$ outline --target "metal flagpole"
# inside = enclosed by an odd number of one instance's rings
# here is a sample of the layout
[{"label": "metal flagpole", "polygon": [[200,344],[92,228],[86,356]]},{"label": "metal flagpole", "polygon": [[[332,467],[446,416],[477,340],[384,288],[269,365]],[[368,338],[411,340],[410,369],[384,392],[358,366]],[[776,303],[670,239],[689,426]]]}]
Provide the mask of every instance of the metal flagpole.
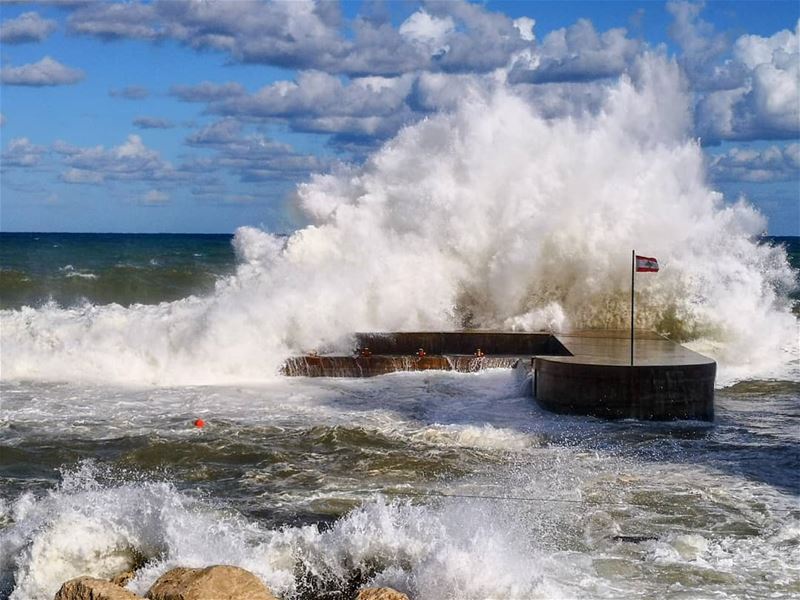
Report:
[{"label": "metal flagpole", "polygon": [[636,260],[635,257],[635,250],[632,250],[631,279],[631,328],[630,351],[630,365],[634,366],[634,307],[635,265]]}]

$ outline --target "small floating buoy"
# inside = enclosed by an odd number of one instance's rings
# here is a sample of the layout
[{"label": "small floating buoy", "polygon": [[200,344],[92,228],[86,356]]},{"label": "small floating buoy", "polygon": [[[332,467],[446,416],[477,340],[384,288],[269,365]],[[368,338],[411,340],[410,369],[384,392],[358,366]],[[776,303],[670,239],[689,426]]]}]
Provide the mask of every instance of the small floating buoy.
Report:
[{"label": "small floating buoy", "polygon": [[193,425],[198,428],[202,428],[205,426],[205,422],[203,419],[199,419],[199,418],[193,421]]}]

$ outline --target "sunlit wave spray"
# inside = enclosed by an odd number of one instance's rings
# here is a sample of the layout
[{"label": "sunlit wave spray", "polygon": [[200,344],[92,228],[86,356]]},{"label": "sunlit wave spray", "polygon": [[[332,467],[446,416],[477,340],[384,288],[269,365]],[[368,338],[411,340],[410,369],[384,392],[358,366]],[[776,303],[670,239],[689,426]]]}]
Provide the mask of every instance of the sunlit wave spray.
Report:
[{"label": "sunlit wave spray", "polygon": [[636,326],[656,330],[712,353],[732,373],[753,373],[785,360],[784,351],[796,345],[797,323],[790,310],[787,292],[796,283],[783,250],[756,242],[767,226],[761,214],[744,202],[729,204],[707,184],[702,149],[690,136],[690,101],[674,61],[650,54],[640,59],[632,73],[609,85],[599,112],[547,120],[503,83],[476,84],[451,112],[437,114],[406,128],[362,164],[315,176],[297,188],[297,206],[311,223],[284,240],[253,228],[241,228],[233,239],[241,263],[235,276],[220,281],[214,295],[151,306],[87,306],[68,310],[53,306],[2,312],[2,366],[4,378],[85,379],[155,383],[203,383],[273,377],[286,355],[297,351],[349,349],[352,331],[489,327],[522,330],[624,327],[628,319],[629,263],[631,247],[660,260],[661,272],[640,282]]}]

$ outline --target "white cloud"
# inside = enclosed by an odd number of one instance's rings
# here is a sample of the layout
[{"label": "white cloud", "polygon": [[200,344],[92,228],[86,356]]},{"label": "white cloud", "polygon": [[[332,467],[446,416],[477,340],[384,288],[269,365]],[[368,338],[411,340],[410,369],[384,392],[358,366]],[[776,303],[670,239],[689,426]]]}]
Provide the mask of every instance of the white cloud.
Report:
[{"label": "white cloud", "polygon": [[208,81],[204,81],[199,84],[191,86],[181,85],[175,85],[170,88],[170,94],[177,97],[181,100],[187,102],[207,102],[218,101],[237,96],[244,95],[246,91],[243,85],[236,82],[229,82],[222,84],[217,84]]},{"label": "white cloud", "polygon": [[800,179],[800,144],[792,143],[782,148],[775,145],[761,150],[744,148],[733,148],[725,153],[710,158],[710,171],[715,181],[736,181],[759,182],[788,181]]},{"label": "white cloud", "polygon": [[62,179],[69,183],[97,183],[108,180],[165,181],[181,179],[182,175],[176,171],[168,161],[163,160],[158,152],[145,146],[140,136],[131,134],[121,145],[107,149],[102,146],[83,148],[57,141],[52,148],[63,157],[63,163],[68,169],[62,175]]},{"label": "white cloud", "polygon": [[404,23],[402,33],[389,22],[360,17],[344,25],[337,2],[298,0],[288,2],[263,2],[252,0],[238,0],[234,2],[197,2],[186,0],[168,0],[149,3],[136,2],[114,3],[92,2],[81,6],[70,16],[68,24],[70,32],[107,39],[132,38],[156,42],[171,38],[195,49],[211,49],[229,54],[236,61],[300,69],[314,69],[353,75],[396,75],[423,69],[454,71],[480,70],[485,72],[505,65],[512,53],[530,44],[524,33],[506,16],[462,0],[442,3],[430,3]]},{"label": "white cloud", "polygon": [[41,18],[37,12],[27,12],[19,15],[18,17],[4,21],[0,27],[0,42],[8,44],[16,44],[30,42],[39,42],[45,39],[56,30],[57,26],[55,21]]},{"label": "white cloud", "polygon": [[144,116],[140,116],[134,119],[133,125],[141,129],[169,129],[174,127],[174,123],[166,119],[156,117]]},{"label": "white cloud", "polygon": [[398,31],[401,36],[421,46],[430,54],[435,55],[444,53],[448,50],[447,39],[455,31],[455,23],[450,16],[438,17],[432,16],[422,8],[411,15],[400,26]]},{"label": "white cloud", "polygon": [[68,169],[61,174],[61,180],[67,183],[76,184],[101,184],[104,180],[104,176],[98,172],[79,169]]},{"label": "white cloud", "polygon": [[0,70],[0,81],[5,84],[12,85],[32,86],[37,87],[75,84],[83,79],[85,75],[83,71],[68,67],[47,56],[38,62],[15,67],[5,67]]},{"label": "white cloud", "polygon": [[169,195],[159,190],[151,189],[144,194],[141,199],[141,203],[148,206],[162,206],[168,203],[170,199]]},{"label": "white cloud", "polygon": [[121,88],[113,88],[109,90],[109,96],[132,100],[141,100],[147,98],[150,92],[147,87],[136,85],[132,85]]},{"label": "white cloud", "polygon": [[578,82],[617,76],[626,70],[643,48],[641,42],[627,37],[626,29],[614,29],[598,34],[591,22],[585,19],[579,19],[573,26],[552,31],[546,35],[541,44],[532,53],[521,55],[519,60],[510,73],[509,78],[512,83],[527,82],[531,83]]},{"label": "white cloud", "polygon": [[528,17],[521,17],[514,20],[513,23],[514,27],[519,31],[519,35],[523,40],[531,42],[535,40],[535,35],[533,31],[535,24],[535,20]]},{"label": "white cloud", "polygon": [[750,35],[741,36],[734,44],[733,61],[739,68],[740,78],[736,85],[726,89],[712,91],[700,98],[697,109],[697,127],[701,136],[709,142],[725,139],[736,140],[767,139],[788,139],[800,136],[800,20],[795,31],[784,30],[769,37]]},{"label": "white cloud", "polygon": [[42,146],[32,144],[28,138],[23,137],[12,139],[3,153],[1,157],[3,166],[31,167],[39,164],[46,149]]},{"label": "white cloud", "polygon": [[326,160],[316,156],[296,153],[290,145],[274,141],[260,134],[245,134],[243,125],[235,119],[227,118],[204,127],[187,137],[186,141],[188,145],[200,148],[208,148],[217,151],[213,158],[196,159],[181,166],[184,171],[208,173],[217,169],[224,169],[239,176],[241,181],[282,180],[296,180],[314,171],[323,170],[329,164]]}]

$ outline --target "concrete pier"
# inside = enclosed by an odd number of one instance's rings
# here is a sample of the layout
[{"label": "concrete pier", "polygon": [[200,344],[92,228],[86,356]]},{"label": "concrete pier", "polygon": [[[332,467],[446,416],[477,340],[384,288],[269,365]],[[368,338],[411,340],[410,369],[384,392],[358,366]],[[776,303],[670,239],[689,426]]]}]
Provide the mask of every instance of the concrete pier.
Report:
[{"label": "concrete pier", "polygon": [[604,330],[581,330],[561,334],[478,331],[365,333],[355,335],[358,347],[352,355],[322,356],[312,354],[289,358],[284,365],[283,374],[293,376],[330,377],[366,377],[401,371],[437,370],[471,372],[489,368],[518,368],[533,373],[532,391],[535,399],[544,408],[556,413],[587,415],[613,419],[628,418],[654,420],[690,419],[713,420],[716,365],[714,361],[650,331],[636,331],[634,366],[630,365],[630,331]]}]

